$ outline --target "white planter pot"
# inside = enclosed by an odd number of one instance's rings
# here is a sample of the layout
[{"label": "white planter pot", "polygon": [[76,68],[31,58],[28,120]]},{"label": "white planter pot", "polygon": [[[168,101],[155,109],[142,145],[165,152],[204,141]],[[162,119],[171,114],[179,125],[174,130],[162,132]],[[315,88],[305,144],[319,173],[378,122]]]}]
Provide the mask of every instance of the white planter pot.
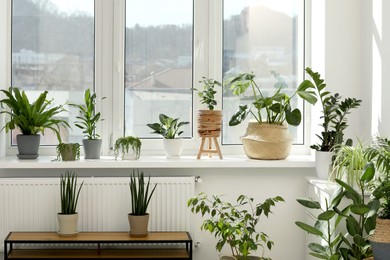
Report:
[{"label": "white planter pot", "polygon": [[59,214],[58,212],[57,217],[59,225],[59,229],[58,232],[59,236],[65,236],[67,237],[72,236],[76,236],[78,232],[77,223],[78,225],[78,214],[72,214],[68,215],[64,214]]},{"label": "white planter pot", "polygon": [[316,151],[315,154],[315,159],[317,176],[321,179],[327,180],[330,177],[332,161],[332,156],[335,154],[332,152],[320,151]]},{"label": "white planter pot", "polygon": [[166,158],[180,158],[180,157],[182,150],[182,139],[163,139],[163,142],[166,155]]},{"label": "white planter pot", "polygon": [[136,157],[136,153],[130,148],[128,152],[123,154],[121,154],[121,159],[124,160],[136,160],[140,158],[138,157]]}]

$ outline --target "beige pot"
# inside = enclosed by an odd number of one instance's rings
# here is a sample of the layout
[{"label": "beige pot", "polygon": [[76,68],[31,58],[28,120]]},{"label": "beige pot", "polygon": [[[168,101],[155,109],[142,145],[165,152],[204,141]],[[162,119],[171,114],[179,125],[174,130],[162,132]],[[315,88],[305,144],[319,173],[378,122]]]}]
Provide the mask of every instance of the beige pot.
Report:
[{"label": "beige pot", "polygon": [[245,135],[241,138],[245,152],[248,157],[252,159],[275,160],[284,159],[288,157],[290,153],[291,149],[292,142],[292,138],[287,125],[280,125],[264,123],[259,124],[257,121],[252,121],[248,123]]},{"label": "beige pot", "polygon": [[198,110],[197,120],[198,122],[198,130],[197,130],[200,137],[219,137],[221,132],[222,122],[222,111],[220,110]]},{"label": "beige pot", "polygon": [[131,237],[144,237],[148,236],[148,230],[149,214],[145,215],[140,215],[142,216],[136,215],[128,214],[128,218],[130,227],[130,229],[129,233]]},{"label": "beige pot", "polygon": [[59,229],[58,232],[59,236],[69,237],[78,235],[77,234],[78,232],[77,224],[78,226],[78,214],[72,214],[66,215],[68,214],[62,214],[58,213],[57,216],[58,221],[59,225]]}]

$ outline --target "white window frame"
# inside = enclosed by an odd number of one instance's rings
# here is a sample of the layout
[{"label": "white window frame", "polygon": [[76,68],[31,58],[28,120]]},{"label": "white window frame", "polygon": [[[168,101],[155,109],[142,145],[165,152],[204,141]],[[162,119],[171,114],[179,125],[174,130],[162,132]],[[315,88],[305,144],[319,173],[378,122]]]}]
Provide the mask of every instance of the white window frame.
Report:
[{"label": "white window frame", "polygon": [[[125,13],[125,0],[95,0],[95,87],[98,97],[107,97],[103,102],[98,103],[97,110],[101,112],[104,120],[97,125],[97,131],[102,137],[102,155],[113,155],[111,149],[115,140],[124,134],[124,65]],[[216,79],[222,81],[222,46],[223,0],[194,0],[193,67],[193,84],[196,88],[203,76]],[[0,61],[0,86],[11,86],[11,16],[11,0],[0,1],[0,56],[7,58]],[[197,95],[193,95],[193,138],[184,140],[184,147],[183,154],[196,155],[200,145],[200,139],[197,135],[196,117],[197,111],[201,106]],[[310,153],[310,107],[305,103],[304,126],[304,145],[293,145],[291,154],[300,155]],[[142,139],[142,155],[164,155],[162,141],[161,139]],[[6,135],[4,130],[0,134],[0,156],[17,154],[16,147],[10,146],[10,134]],[[244,155],[242,145],[221,145],[222,154]],[[306,5],[305,10],[305,39],[300,39],[300,44],[306,44],[308,40],[308,16],[309,12]],[[40,150],[40,155],[55,155],[55,146],[51,147],[42,146]],[[222,90],[220,89],[217,95],[217,110],[222,108]],[[308,64],[309,56],[306,50],[304,63]],[[4,126],[4,116],[0,116],[0,127]],[[304,64],[300,65],[304,79]]]}]

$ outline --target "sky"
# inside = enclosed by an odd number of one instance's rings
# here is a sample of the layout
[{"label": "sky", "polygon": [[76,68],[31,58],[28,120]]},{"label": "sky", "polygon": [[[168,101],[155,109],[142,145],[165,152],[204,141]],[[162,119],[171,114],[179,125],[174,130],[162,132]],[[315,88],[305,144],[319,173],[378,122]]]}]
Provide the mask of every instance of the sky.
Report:
[{"label": "sky", "polygon": [[[132,27],[137,23],[142,26],[165,24],[192,24],[192,0],[126,0],[126,12],[127,12],[126,27]],[[265,5],[274,10],[282,12],[291,15],[298,12],[298,0],[224,0],[224,10],[226,18],[241,12],[244,7],[259,4]],[[94,9],[93,6],[94,0],[51,0],[51,2],[57,6],[60,12],[64,12],[69,14],[76,11],[79,12],[79,11],[92,14]],[[137,3],[137,9],[132,8]]]}]

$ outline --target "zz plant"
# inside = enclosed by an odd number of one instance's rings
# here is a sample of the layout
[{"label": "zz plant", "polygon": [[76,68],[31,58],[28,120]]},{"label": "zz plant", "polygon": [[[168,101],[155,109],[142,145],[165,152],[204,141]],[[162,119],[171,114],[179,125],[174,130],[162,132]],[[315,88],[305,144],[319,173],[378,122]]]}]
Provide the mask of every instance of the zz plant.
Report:
[{"label": "zz plant", "polygon": [[[221,200],[221,196],[213,195],[210,197],[203,193],[200,194],[188,200],[187,206],[195,213],[201,213],[202,217],[207,216],[201,226],[201,230],[206,230],[215,235],[218,240],[216,247],[217,251],[221,252],[222,248],[226,245],[230,247],[232,255],[237,259],[248,259],[249,255],[259,249],[259,247],[263,249],[263,255],[266,246],[270,251],[274,244],[264,232],[257,231],[257,227],[260,221],[260,217],[264,214],[267,218],[271,212],[271,208],[278,202],[284,201],[282,197],[276,197],[267,199],[262,203],[255,203],[254,199],[244,195],[237,196],[236,204]],[[260,259],[271,259],[263,257]]]},{"label": "zz plant", "polygon": [[84,182],[82,182],[80,186],[77,188],[77,177],[75,173],[73,172],[68,171],[64,174],[66,175],[61,175],[60,182],[61,207],[61,210],[60,214],[76,214],[77,212],[77,206],[80,192]]},{"label": "zz plant", "polygon": [[131,198],[132,214],[138,216],[145,215],[152,196],[158,184],[155,184],[151,189],[150,182],[150,175],[146,184],[145,181],[143,172],[137,173],[137,176],[133,170],[133,174],[130,178],[129,188],[130,187]]}]

